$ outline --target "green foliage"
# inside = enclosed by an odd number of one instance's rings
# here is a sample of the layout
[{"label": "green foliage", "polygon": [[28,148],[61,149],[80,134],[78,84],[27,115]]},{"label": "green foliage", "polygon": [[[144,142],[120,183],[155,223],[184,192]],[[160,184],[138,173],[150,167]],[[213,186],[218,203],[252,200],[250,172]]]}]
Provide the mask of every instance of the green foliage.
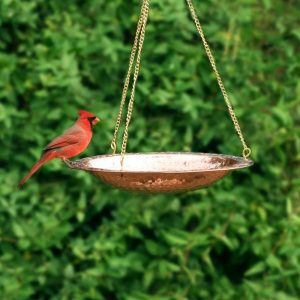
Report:
[{"label": "green foliage", "polygon": [[[299,213],[300,185],[299,175],[300,131],[299,32],[297,0],[194,1],[238,116],[252,150],[255,166],[248,170],[238,172],[209,188],[184,194],[147,196],[115,190],[100,183],[88,174],[67,169],[60,161],[53,161],[42,168],[19,192],[15,185],[39,157],[42,147],[71,124],[80,108],[92,111],[104,121],[95,128],[95,136],[84,156],[109,152],[124,77],[140,7],[140,1],[68,0],[1,0],[0,5],[0,133],[1,140],[0,163],[0,293],[2,300],[49,299],[98,300],[152,300],[247,299],[297,300],[300,293],[300,217]],[[142,59],[142,67],[137,88],[135,109],[129,135],[128,151],[192,151],[240,154],[240,147],[220,92],[183,0],[151,0],[151,10]]]}]

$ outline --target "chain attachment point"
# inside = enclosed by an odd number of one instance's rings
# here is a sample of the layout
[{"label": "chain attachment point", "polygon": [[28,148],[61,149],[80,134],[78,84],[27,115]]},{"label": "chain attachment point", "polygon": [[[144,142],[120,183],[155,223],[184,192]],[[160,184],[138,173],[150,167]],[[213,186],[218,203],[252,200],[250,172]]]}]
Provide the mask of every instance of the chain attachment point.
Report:
[{"label": "chain attachment point", "polygon": [[117,142],[113,141],[111,143],[111,148],[113,151],[113,156],[116,152],[116,143]]},{"label": "chain attachment point", "polygon": [[251,154],[251,149],[248,147],[247,147],[243,149],[243,153],[242,153],[244,158],[247,159]]}]

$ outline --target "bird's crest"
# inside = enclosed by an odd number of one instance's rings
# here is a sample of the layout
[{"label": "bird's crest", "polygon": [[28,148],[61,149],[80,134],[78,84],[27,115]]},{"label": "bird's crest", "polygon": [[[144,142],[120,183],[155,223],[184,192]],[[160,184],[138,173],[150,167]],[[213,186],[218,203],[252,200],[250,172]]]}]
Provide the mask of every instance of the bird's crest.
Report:
[{"label": "bird's crest", "polygon": [[84,118],[95,117],[95,115],[87,111],[83,110],[79,110],[79,116]]}]

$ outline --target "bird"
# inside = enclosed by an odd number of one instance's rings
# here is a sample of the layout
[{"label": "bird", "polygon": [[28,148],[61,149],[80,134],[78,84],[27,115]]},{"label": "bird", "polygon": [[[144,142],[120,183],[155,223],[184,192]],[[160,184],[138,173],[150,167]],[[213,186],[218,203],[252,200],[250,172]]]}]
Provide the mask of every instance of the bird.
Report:
[{"label": "bird", "polygon": [[93,114],[87,111],[83,110],[79,110],[79,116],[75,123],[68,129],[64,133],[53,140],[44,148],[41,156],[38,162],[34,165],[26,176],[21,179],[17,186],[19,188],[43,165],[47,162],[55,158],[59,158],[68,163],[70,158],[78,155],[86,149],[90,142],[93,134],[92,130],[93,126],[100,122],[100,119]]}]

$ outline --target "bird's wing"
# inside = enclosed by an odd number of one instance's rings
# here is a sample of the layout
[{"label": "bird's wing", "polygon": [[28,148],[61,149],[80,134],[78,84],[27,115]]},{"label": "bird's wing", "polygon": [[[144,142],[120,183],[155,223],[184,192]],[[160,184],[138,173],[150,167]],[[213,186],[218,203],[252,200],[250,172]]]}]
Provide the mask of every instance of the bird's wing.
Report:
[{"label": "bird's wing", "polygon": [[78,143],[78,136],[73,135],[70,135],[66,136],[60,136],[56,138],[46,146],[43,150],[46,151],[59,148]]},{"label": "bird's wing", "polygon": [[52,141],[43,149],[45,151],[44,152],[49,150],[56,149],[67,146],[71,145],[78,144],[83,137],[84,133],[83,134],[82,130],[73,130],[76,129],[71,127],[65,132],[61,135],[56,138]]}]

